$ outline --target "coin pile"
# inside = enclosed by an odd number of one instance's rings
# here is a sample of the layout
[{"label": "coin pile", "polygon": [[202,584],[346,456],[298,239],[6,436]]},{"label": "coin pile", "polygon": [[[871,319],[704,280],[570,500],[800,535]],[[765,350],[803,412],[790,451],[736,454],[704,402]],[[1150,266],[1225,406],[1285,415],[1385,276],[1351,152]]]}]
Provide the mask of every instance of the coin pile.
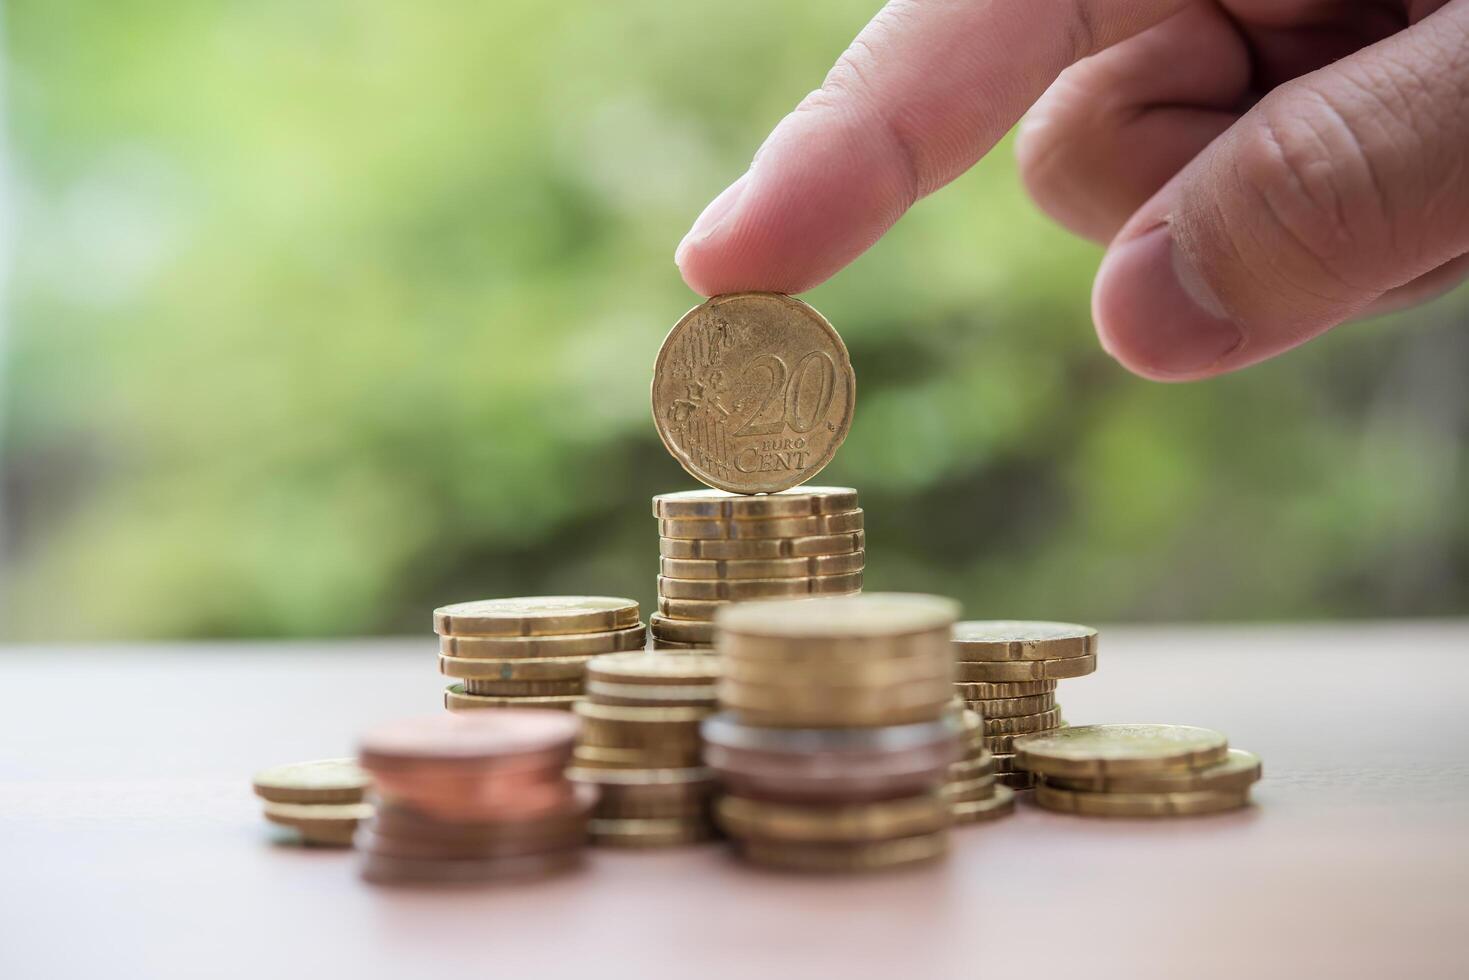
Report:
[{"label": "coin pile", "polygon": [[1230,748],[1224,734],[1204,728],[1170,725],[1096,725],[1076,727],[1020,739],[1015,744],[1016,763],[1039,777],[1034,801],[1047,809],[1096,816],[1159,817],[1214,813],[1248,806],[1251,786],[1262,776],[1261,759],[1249,752]]},{"label": "coin pile", "polygon": [[993,755],[985,748],[983,719],[977,711],[966,709],[960,711],[964,757],[950,766],[943,794],[949,802],[955,823],[968,823],[986,821],[1012,813],[1014,808],[1014,794],[1012,789],[998,782]]},{"label": "coin pile", "polygon": [[577,719],[562,711],[516,709],[504,711],[442,714],[393,723],[368,733],[360,743],[360,763],[371,775],[379,802],[375,817],[359,844],[366,854],[362,875],[373,882],[476,882],[547,873],[574,866],[583,854],[594,789],[572,784],[564,775],[577,731]]},{"label": "coin pile", "polygon": [[875,594],[859,596],[742,603],[720,612],[716,642],[721,657],[720,700],[724,713],[705,721],[706,758],[728,791],[716,806],[717,818],[745,858],[759,864],[800,870],[851,871],[903,865],[938,857],[946,851],[952,809],[941,791],[950,767],[961,756],[959,716],[951,709],[953,660],[949,634],[959,609],[952,601],[932,596]]},{"label": "coin pile", "polygon": [[600,596],[547,596],[470,601],[442,607],[434,611],[434,628],[439,637],[439,667],[442,674],[457,680],[445,692],[445,707],[454,710],[494,707],[535,707],[567,709],[582,699],[585,665],[595,655],[643,648],[647,630],[640,620],[638,603],[629,599]]},{"label": "coin pile", "polygon": [[954,626],[955,686],[960,700],[983,717],[984,744],[994,757],[1000,783],[1015,790],[1034,787],[1034,774],[1016,768],[1012,744],[1021,735],[1053,731],[1065,725],[1055,698],[1056,680],[1083,676],[1095,672],[1097,660],[1097,631],[1088,627],[1063,623],[1015,621],[964,621]]},{"label": "coin pile", "polygon": [[253,780],[254,792],[264,800],[263,811],[267,821],[294,829],[303,843],[327,846],[351,846],[358,823],[372,816],[374,807],[364,799],[371,779],[352,759],[328,759],[274,767],[257,773]]},{"label": "coin pile", "polygon": [[587,667],[587,700],[574,708],[583,722],[568,778],[597,789],[600,795],[588,828],[595,844],[637,847],[671,846],[706,840],[716,836],[710,808],[717,785],[713,772],[703,764],[698,724],[715,710],[718,660],[713,654],[636,652],[596,656]]},{"label": "coin pile", "polygon": [[856,593],[861,589],[865,560],[863,518],[855,489],[804,486],[775,493],[746,496],[713,489],[660,494],[653,498],[653,515],[658,519],[660,535],[660,573],[658,581],[658,614],[650,618],[655,649],[711,649],[714,616],[723,606],[742,600]]}]

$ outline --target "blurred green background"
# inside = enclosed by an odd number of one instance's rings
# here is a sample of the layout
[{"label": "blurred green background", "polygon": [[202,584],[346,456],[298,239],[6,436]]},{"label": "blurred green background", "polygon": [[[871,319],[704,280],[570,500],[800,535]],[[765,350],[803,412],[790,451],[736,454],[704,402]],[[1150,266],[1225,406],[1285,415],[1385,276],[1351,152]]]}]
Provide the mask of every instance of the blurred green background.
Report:
[{"label": "blurred green background", "polygon": [[[695,301],[672,266],[672,250],[704,203],[741,172],[769,128],[819,81],[876,3],[678,5],[661,0],[409,4],[387,0],[256,0],[241,2],[30,0],[8,4],[6,75],[14,251],[5,319],[0,448],[5,549],[3,635],[15,638],[294,636],[428,631],[431,606],[489,595],[590,592],[653,598],[657,541],[648,496],[694,485],[657,442],[646,402],[651,363],[664,332]],[[867,513],[870,589],[934,590],[963,599],[968,615],[1114,621],[1469,613],[1469,509],[1465,505],[1469,345],[1465,291],[1397,320],[1349,327],[1276,362],[1212,383],[1166,387],[1130,377],[1098,350],[1088,319],[1089,286],[1100,252],[1051,226],[1022,193],[1007,144],[977,169],[920,206],[852,269],[807,296],[844,334],[860,380],[855,427],[821,481],[859,487]]]}]

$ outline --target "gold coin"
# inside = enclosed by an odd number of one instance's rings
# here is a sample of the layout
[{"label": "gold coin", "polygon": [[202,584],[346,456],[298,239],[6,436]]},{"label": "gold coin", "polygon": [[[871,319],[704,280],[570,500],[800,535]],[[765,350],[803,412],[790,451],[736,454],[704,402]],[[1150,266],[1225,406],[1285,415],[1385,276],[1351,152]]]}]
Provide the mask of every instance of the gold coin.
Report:
[{"label": "gold coin", "polygon": [[651,647],[651,652],[664,652],[682,655],[693,654],[707,654],[712,655],[716,652],[711,644],[703,643],[686,643],[655,638]]},{"label": "gold coin", "polygon": [[986,799],[992,796],[998,780],[994,774],[965,780],[951,781],[944,785],[942,791],[945,799],[951,802],[956,802],[981,799]]},{"label": "gold coin", "polygon": [[1035,787],[1035,802],[1048,809],[1087,815],[1125,817],[1162,817],[1206,814],[1241,808],[1249,804],[1249,790],[1146,793],[1080,792],[1061,789],[1042,780]]},{"label": "gold coin", "polygon": [[661,654],[654,652],[636,652],[609,655],[596,658],[587,667],[587,679],[619,684],[648,684],[660,686],[685,685],[708,686],[720,677],[720,658],[711,654]]},{"label": "gold coin", "polygon": [[1006,718],[986,719],[984,723],[986,735],[1020,734],[1048,730],[1059,725],[1061,718],[1060,710],[1055,708],[1030,715],[1025,715]]},{"label": "gold coin", "polygon": [[859,710],[844,704],[813,705],[797,707],[787,705],[771,706],[764,703],[742,704],[725,698],[721,692],[721,703],[748,725],[776,728],[857,728],[895,726],[931,721],[942,715],[943,701],[927,704],[863,704]]},{"label": "gold coin", "polygon": [[869,593],[860,596],[828,597],[798,601],[752,601],[722,611],[719,625],[722,630],[746,636],[801,640],[817,638],[835,639],[888,637],[929,632],[936,629],[950,629],[960,607],[953,600],[931,595],[895,593]]},{"label": "gold coin", "polygon": [[990,797],[981,800],[957,802],[952,805],[955,823],[974,823],[999,818],[1014,812],[1015,805],[1015,797],[1012,789],[1005,785],[997,785]]},{"label": "gold coin", "polygon": [[828,322],[809,305],[781,293],[743,292],[713,297],[684,315],[665,338],[655,361],[651,395],[655,427],[666,448],[691,475],[709,486],[740,494],[769,493],[793,487],[816,475],[831,459],[850,429],[855,400],[855,377],[844,343]]},{"label": "gold coin", "polygon": [[979,754],[952,764],[949,768],[949,780],[961,782],[991,775],[995,772],[995,765],[992,754],[985,750],[981,749]]},{"label": "gold coin", "polygon": [[[984,739],[985,747],[994,754],[1013,754],[1015,740],[1030,737],[1037,733],[1022,733],[1018,734],[986,735]],[[1058,727],[1047,731],[1051,732],[1063,730]],[[1043,735],[1048,732],[1039,732]]]},{"label": "gold coin", "polygon": [[1053,680],[1073,678],[1093,673],[1096,668],[1096,656],[1090,655],[1056,660],[1030,660],[980,663],[972,662],[958,662],[955,666],[957,683],[981,682],[1011,682],[1033,680]]},{"label": "gold coin", "polygon": [[712,645],[714,627],[711,622],[702,622],[678,620],[655,614],[649,619],[654,644],[675,643],[701,645]]},{"label": "gold coin", "polygon": [[849,511],[803,517],[742,520],[659,519],[659,533],[661,537],[678,539],[731,540],[785,538],[853,532],[864,529],[863,511],[859,508]]},{"label": "gold coin", "polygon": [[962,702],[969,708],[977,712],[986,719],[1006,718],[1043,712],[1056,707],[1054,694],[1042,694],[1025,697],[1002,699],[971,700]]},{"label": "gold coin", "polygon": [[790,684],[755,684],[726,674],[717,684],[720,702],[732,706],[746,706],[767,711],[788,709],[799,711],[806,709],[850,710],[859,712],[890,707],[935,706],[942,708],[948,704],[946,679],[942,678],[916,679],[909,682],[867,686],[828,686],[812,685],[800,680]]},{"label": "gold coin", "polygon": [[267,800],[280,803],[319,804],[360,802],[371,784],[371,777],[358,766],[355,758],[335,758],[282,765],[260,771],[253,778],[254,793]]},{"label": "gold coin", "polygon": [[712,707],[717,704],[716,688],[713,684],[700,686],[683,684],[679,685],[659,686],[644,684],[614,684],[590,679],[585,686],[588,702],[616,706],[670,707],[679,706]]},{"label": "gold coin", "polygon": [[293,828],[299,832],[303,841],[309,843],[336,846],[350,846],[358,822],[372,817],[374,808],[369,803],[312,804],[285,803],[266,801],[263,806],[263,814],[270,822]]},{"label": "gold coin", "polygon": [[901,838],[938,831],[950,825],[951,815],[947,801],[939,794],[926,795],[867,803],[827,805],[805,805],[769,802],[732,795],[723,796],[716,805],[717,820],[727,834],[735,837],[831,843],[853,843]]},{"label": "gold coin", "polygon": [[788,538],[742,539],[684,539],[659,537],[660,557],[675,559],[706,560],[766,560],[846,554],[863,550],[865,546],[865,531],[858,530],[849,532]]},{"label": "gold coin", "polygon": [[704,817],[693,819],[610,819],[594,818],[589,821],[588,828],[593,843],[605,846],[636,847],[651,847],[674,846],[705,842],[715,838],[715,829]]},{"label": "gold coin", "polygon": [[481,600],[457,603],[434,610],[434,632],[444,635],[503,636],[555,635],[613,631],[637,626],[639,618],[638,603],[629,599],[600,596],[542,596]]},{"label": "gold coin", "polygon": [[796,579],[861,572],[865,564],[865,551],[859,550],[844,554],[776,559],[715,560],[660,558],[660,574],[669,578],[697,580],[729,580]]},{"label": "gold coin", "polygon": [[[953,663],[948,651],[947,628],[889,636],[757,636],[725,630],[720,639],[721,655],[732,661],[737,660],[751,665],[760,664],[792,670],[808,670],[832,676],[870,667],[878,671],[916,669],[928,674],[952,676]],[[801,611],[828,600],[821,598],[784,600]]]},{"label": "gold coin", "polygon": [[967,702],[1018,698],[1046,694],[1053,694],[1056,688],[1056,681],[1045,680],[1039,681],[989,683],[985,682],[960,682],[955,685],[957,696]]},{"label": "gold coin", "polygon": [[1204,791],[1237,791],[1245,789],[1261,778],[1262,768],[1259,757],[1249,752],[1231,748],[1225,760],[1205,768],[1174,770],[1134,776],[1106,776],[1099,778],[1068,778],[1060,776],[1047,776],[1046,783],[1057,788],[1083,792],[1138,793],[1158,793]]},{"label": "gold coin", "polygon": [[665,747],[655,750],[638,747],[603,746],[580,744],[574,749],[573,762],[578,769],[613,770],[682,769],[697,765],[699,761],[697,747],[691,749],[688,744]]},{"label": "gold coin", "polygon": [[739,841],[739,852],[745,859],[758,864],[790,870],[817,872],[850,872],[873,871],[930,861],[942,856],[948,850],[948,834],[946,830],[919,836],[856,844],[814,844],[807,842],[776,841],[752,838]]},{"label": "gold coin", "polygon": [[657,583],[660,596],[683,599],[715,599],[738,600],[782,596],[799,596],[813,594],[847,593],[859,590],[862,585],[863,572],[858,572],[802,578],[745,579],[728,580],[690,579],[676,579],[659,576]]},{"label": "gold coin", "polygon": [[1036,776],[1032,773],[1023,771],[998,772],[995,776],[1001,785],[1015,791],[1032,789],[1036,784]]},{"label": "gold coin", "polygon": [[1089,627],[1064,623],[1017,621],[964,621],[955,624],[954,633],[956,660],[973,662],[1032,660],[1053,660],[1095,655],[1097,651],[1097,631]]},{"label": "gold coin", "polygon": [[440,672],[446,676],[462,679],[476,679],[510,681],[553,680],[578,680],[584,677],[586,665],[593,657],[527,658],[510,660],[466,659],[445,656],[441,654],[438,659]]},{"label": "gold coin", "polygon": [[646,641],[646,626],[639,625],[615,631],[551,636],[479,636],[475,637],[439,636],[439,650],[443,655],[464,659],[534,659],[573,656],[589,656],[643,648]]},{"label": "gold coin", "polygon": [[576,704],[584,700],[584,695],[561,695],[514,697],[474,695],[466,691],[463,684],[459,683],[446,688],[444,697],[445,707],[450,710],[515,707],[532,707],[570,710]]},{"label": "gold coin", "polygon": [[786,662],[758,659],[746,659],[733,652],[726,652],[723,658],[723,677],[743,684],[780,687],[813,687],[825,689],[860,689],[919,683],[941,685],[946,693],[951,684],[951,663],[945,659],[914,657],[887,660],[871,659],[863,661],[823,663],[819,661],[797,660]]},{"label": "gold coin", "polygon": [[580,695],[584,693],[584,683],[580,678],[572,679],[540,680],[518,680],[504,681],[493,679],[466,678],[462,680],[466,694],[499,697],[549,696],[560,695]]},{"label": "gold coin", "polygon": [[805,516],[854,510],[858,505],[857,490],[850,488],[836,487],[800,486],[774,493],[752,495],[731,493],[713,488],[667,493],[654,496],[652,510],[654,518],[759,519]]},{"label": "gold coin", "polygon": [[1013,753],[991,753],[991,756],[994,760],[996,772],[1002,774],[1008,773],[1016,771],[1014,763],[1014,758]]},{"label": "gold coin", "polygon": [[1014,749],[1018,766],[1043,774],[1077,778],[1107,778],[1115,776],[1135,776],[1182,768],[1199,769],[1217,764],[1227,757],[1227,738],[1219,732],[1190,726],[1164,725],[1113,725],[1067,727],[1044,735],[1021,736]]}]

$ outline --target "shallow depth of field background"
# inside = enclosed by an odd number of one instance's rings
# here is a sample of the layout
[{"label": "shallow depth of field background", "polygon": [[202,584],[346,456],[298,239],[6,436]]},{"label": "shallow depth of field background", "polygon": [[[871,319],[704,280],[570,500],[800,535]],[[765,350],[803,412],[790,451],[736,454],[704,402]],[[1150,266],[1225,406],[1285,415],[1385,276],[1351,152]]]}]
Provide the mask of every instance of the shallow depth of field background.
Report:
[{"label": "shallow depth of field background", "polygon": [[[277,636],[427,632],[432,605],[490,595],[587,591],[653,599],[657,541],[648,496],[695,485],[658,444],[646,405],[652,360],[664,332],[694,302],[671,263],[674,246],[705,202],[741,172],[768,129],[813,87],[877,3],[677,5],[655,0],[415,4],[376,0],[263,0],[215,3],[33,0],[7,4],[5,70],[12,261],[0,338],[0,494],[4,552],[0,636],[28,639]],[[1469,297],[1463,292],[1406,317],[1349,327],[1278,362],[1212,383],[1169,387],[1132,378],[1098,350],[1087,311],[1097,250],[1050,226],[1021,191],[1008,142],[974,172],[922,204],[858,264],[807,297],[845,336],[859,379],[852,435],[819,482],[857,486],[868,514],[868,589],[934,590],[961,598],[969,615],[1119,621],[1352,617],[1469,613],[1469,461]]]}]

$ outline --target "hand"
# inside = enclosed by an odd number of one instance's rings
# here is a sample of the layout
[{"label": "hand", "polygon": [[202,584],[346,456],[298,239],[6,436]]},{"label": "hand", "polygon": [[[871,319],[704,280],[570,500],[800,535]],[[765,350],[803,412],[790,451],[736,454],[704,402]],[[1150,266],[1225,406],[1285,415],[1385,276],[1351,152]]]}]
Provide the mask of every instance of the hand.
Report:
[{"label": "hand", "polygon": [[1017,146],[1024,182],[1044,210],[1071,230],[1109,245],[1094,285],[1093,314],[1102,345],[1128,368],[1147,377],[1176,381],[1212,376],[1272,357],[1354,317],[1423,302],[1469,277],[1469,0],[893,0],[869,24],[817,89],[775,128],[747,172],[712,202],[679,247],[675,258],[689,286],[706,295],[751,288],[800,293],[827,279],[874,243],[916,201],[954,179],[986,153],[1028,108]]}]

